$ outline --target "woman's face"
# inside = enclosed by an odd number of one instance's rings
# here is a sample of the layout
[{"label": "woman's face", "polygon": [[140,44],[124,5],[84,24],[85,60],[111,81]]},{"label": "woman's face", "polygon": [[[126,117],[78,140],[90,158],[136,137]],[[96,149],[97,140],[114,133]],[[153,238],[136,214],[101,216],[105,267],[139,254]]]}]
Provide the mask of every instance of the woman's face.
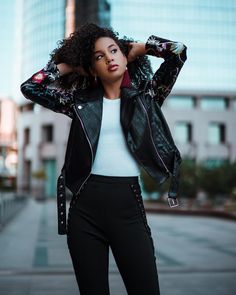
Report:
[{"label": "woman's face", "polygon": [[117,81],[122,80],[124,72],[125,72],[127,63],[127,58],[122,52],[117,44],[112,38],[106,37],[101,37],[95,41],[95,45],[94,52],[92,58],[92,67],[91,72],[93,76],[98,76],[103,83],[112,83]]}]

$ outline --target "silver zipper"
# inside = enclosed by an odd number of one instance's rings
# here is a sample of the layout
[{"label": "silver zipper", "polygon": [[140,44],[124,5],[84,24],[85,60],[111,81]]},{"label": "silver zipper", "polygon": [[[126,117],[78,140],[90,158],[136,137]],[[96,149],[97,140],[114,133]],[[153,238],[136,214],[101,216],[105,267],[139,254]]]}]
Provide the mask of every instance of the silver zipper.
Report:
[{"label": "silver zipper", "polygon": [[142,98],[139,98],[142,106],[144,110],[148,121],[149,131],[151,138],[153,146],[156,152],[156,153],[161,161],[163,165],[168,173],[169,174],[171,175],[171,173],[164,162],[156,148],[153,138],[151,130],[150,123],[146,108],[145,107],[141,99]]},{"label": "silver zipper", "polygon": [[75,105],[74,108],[78,116],[83,129],[85,135],[90,147],[91,155],[91,165],[90,172],[79,188],[76,194],[80,194],[79,193],[81,189],[81,188],[87,180],[91,174],[92,169],[93,157],[94,159],[93,153],[92,146],[90,141],[88,137],[85,129],[84,126],[82,119],[80,117],[79,112],[78,114],[77,109]]}]

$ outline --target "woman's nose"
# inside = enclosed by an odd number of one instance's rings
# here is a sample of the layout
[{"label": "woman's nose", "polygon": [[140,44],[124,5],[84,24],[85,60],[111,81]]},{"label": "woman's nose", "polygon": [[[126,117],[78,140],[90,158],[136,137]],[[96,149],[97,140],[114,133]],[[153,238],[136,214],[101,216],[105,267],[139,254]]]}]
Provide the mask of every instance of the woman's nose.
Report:
[{"label": "woman's nose", "polygon": [[106,64],[108,64],[115,59],[113,59],[113,58],[108,56],[106,59]]}]

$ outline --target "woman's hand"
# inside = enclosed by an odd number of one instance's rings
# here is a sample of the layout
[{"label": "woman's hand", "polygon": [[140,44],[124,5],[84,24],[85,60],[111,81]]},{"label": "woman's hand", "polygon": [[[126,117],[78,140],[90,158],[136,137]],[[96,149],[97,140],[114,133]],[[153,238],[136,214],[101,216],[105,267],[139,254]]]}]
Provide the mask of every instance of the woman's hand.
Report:
[{"label": "woman's hand", "polygon": [[57,64],[57,67],[60,73],[60,77],[61,76],[71,73],[73,70],[73,68],[67,64],[65,63],[59,63],[61,64]]},{"label": "woman's hand", "polygon": [[140,43],[142,42],[136,43],[137,42],[132,42],[128,45],[130,48],[130,50],[127,58],[128,62],[132,62],[133,61],[139,56],[145,55],[146,53],[145,47],[145,43]]}]

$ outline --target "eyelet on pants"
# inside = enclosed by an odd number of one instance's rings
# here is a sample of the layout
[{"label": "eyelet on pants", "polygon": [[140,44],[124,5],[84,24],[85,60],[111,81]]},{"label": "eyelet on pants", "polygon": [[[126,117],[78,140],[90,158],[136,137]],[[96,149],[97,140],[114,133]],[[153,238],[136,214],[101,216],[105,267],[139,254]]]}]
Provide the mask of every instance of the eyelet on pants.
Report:
[{"label": "eyelet on pants", "polygon": [[119,271],[123,280],[128,295],[159,295],[160,293],[154,246],[150,228],[148,225],[142,199],[140,187],[137,176],[126,177],[118,176],[107,176],[91,174],[78,195],[74,195],[71,201],[68,215],[67,230],[67,242],[75,274],[79,289],[81,295],[110,295],[108,276],[109,269],[109,247],[110,247]]}]

